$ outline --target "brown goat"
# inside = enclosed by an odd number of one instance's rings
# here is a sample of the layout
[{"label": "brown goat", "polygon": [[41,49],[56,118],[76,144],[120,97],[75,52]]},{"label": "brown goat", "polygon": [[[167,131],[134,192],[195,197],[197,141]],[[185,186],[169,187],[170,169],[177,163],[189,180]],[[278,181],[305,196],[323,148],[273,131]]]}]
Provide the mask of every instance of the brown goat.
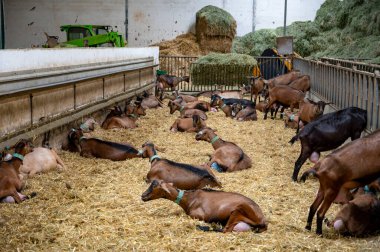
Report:
[{"label": "brown goat", "polygon": [[[19,169],[22,164],[25,155],[33,151],[33,146],[31,142],[26,140],[20,140],[13,146],[14,152],[12,159],[5,161],[0,162],[0,198],[5,202],[13,202],[20,203],[28,197],[19,193],[22,190],[23,184],[19,176]],[[9,198],[12,197],[13,199]]]},{"label": "brown goat", "polygon": [[327,220],[327,226],[331,228],[332,227],[338,232],[345,235],[345,234],[357,236],[360,236],[373,233],[380,230],[380,201],[374,194],[370,193],[365,193],[360,187],[359,192],[354,194],[354,198],[342,207],[332,222]]},{"label": "brown goat", "polygon": [[251,78],[250,81],[250,88],[251,101],[253,101],[253,94],[255,97],[255,101],[254,99],[255,105],[257,102],[257,98],[259,98],[259,103],[260,101],[259,93],[260,95],[264,89],[266,84],[265,85],[265,81],[263,78],[259,77],[260,78]]},{"label": "brown goat", "polygon": [[155,95],[151,94],[147,93],[149,92],[144,91],[142,95],[142,97],[138,97],[139,100],[141,100],[140,103],[142,108],[144,109],[148,109],[162,107],[162,103]]},{"label": "brown goat", "polygon": [[283,106],[289,106],[292,113],[294,108],[299,108],[299,103],[302,102],[305,97],[304,93],[298,90],[296,90],[290,87],[282,85],[283,86],[276,86],[272,88],[269,89],[269,100],[268,104],[265,109],[264,119],[267,119],[267,114],[269,109],[274,103],[278,103],[282,105]]},{"label": "brown goat", "polygon": [[148,172],[146,181],[149,183],[155,180],[164,181],[169,183],[173,183],[175,187],[186,190],[193,189],[198,189],[202,188],[206,186],[217,187],[221,187],[221,184],[210,170],[206,168],[180,163],[165,159],[161,159],[157,154],[154,144],[150,143],[146,143],[142,145],[142,150],[140,151],[142,158],[149,158],[151,165],[150,171]]},{"label": "brown goat", "polygon": [[232,118],[232,107],[224,103],[223,99],[219,96],[214,96],[214,98],[211,103],[210,105],[213,107],[217,106],[224,112],[226,117],[228,117]]},{"label": "brown goat", "polygon": [[176,131],[183,132],[198,132],[201,128],[206,127],[206,125],[204,121],[197,115],[193,115],[193,117],[191,118],[182,118],[176,119],[170,129],[173,132],[178,132]]},{"label": "brown goat", "polygon": [[301,75],[299,71],[291,71],[291,72],[281,75],[267,81],[269,88],[273,87],[277,85],[288,85],[293,81],[299,78]]},{"label": "brown goat", "polygon": [[232,172],[245,169],[252,167],[252,162],[250,158],[243,151],[240,147],[235,144],[231,142],[225,141],[218,137],[215,133],[211,128],[204,128],[196,134],[196,139],[197,141],[201,140],[206,141],[211,143],[215,151],[214,151],[208,164],[210,167],[220,172]]},{"label": "brown goat", "polygon": [[132,158],[140,157],[138,150],[131,145],[124,143],[124,144],[107,141],[102,140],[94,138],[84,138],[81,129],[72,129],[69,135],[69,143],[76,146],[79,151],[81,156],[86,157],[92,157],[112,160],[113,161],[120,161]]},{"label": "brown goat", "polygon": [[188,103],[184,104],[186,105],[181,105],[176,101],[169,101],[168,105],[170,109],[170,114],[172,114],[176,111],[178,110],[178,111],[182,112],[182,110],[191,109],[198,109],[205,112],[210,111],[210,103],[203,101],[199,101]]},{"label": "brown goat", "polygon": [[201,110],[197,109],[183,109],[180,113],[180,118],[191,118],[195,115],[197,115],[203,120],[207,120],[208,117],[207,116],[205,112]]},{"label": "brown goat", "polygon": [[189,82],[189,76],[178,77],[176,76],[164,74],[165,75],[158,75],[156,81],[158,90],[161,90],[157,94],[159,93],[160,99],[161,101],[163,98],[163,93],[166,87],[167,88],[171,88],[172,91],[174,91],[180,82],[184,81]]},{"label": "brown goat", "polygon": [[256,121],[257,119],[257,115],[256,110],[254,107],[248,106],[243,107],[241,104],[233,104],[232,107],[232,114],[236,120],[237,119],[239,121]]},{"label": "brown goat", "polygon": [[173,201],[180,205],[190,217],[204,221],[208,223],[219,223],[224,225],[223,232],[230,232],[234,231],[239,232],[255,230],[257,232],[264,232],[267,228],[267,222],[259,206],[252,200],[238,193],[218,191],[207,189],[202,189],[187,191],[179,190],[170,183],[161,182],[154,180],[146,191],[142,195],[141,197],[144,202],[156,199],[163,198]]},{"label": "brown goat", "polygon": [[135,119],[126,117],[122,117],[122,111],[120,107],[121,106],[115,106],[110,112],[107,116],[105,120],[103,122],[101,126],[104,129],[123,128],[136,128],[137,126],[135,122]]},{"label": "brown goat", "polygon": [[346,197],[348,190],[363,186],[373,181],[380,176],[380,157],[379,153],[380,147],[380,129],[373,133],[362,138],[357,139],[332,152],[319,162],[311,169],[305,172],[300,179],[304,182],[309,174],[314,174],[319,180],[320,186],[316,198],[310,208],[307,222],[306,229],[311,230],[312,220],[317,210],[317,234],[322,234],[322,222],[326,213],[335,199]]},{"label": "brown goat", "polygon": [[295,89],[299,90],[305,93],[305,92],[310,91],[311,86],[310,83],[310,76],[308,75],[303,75],[298,78],[292,81],[289,85],[289,87],[291,87]]},{"label": "brown goat", "polygon": [[[309,99],[305,100],[307,101],[303,100],[304,101],[300,102],[299,107],[300,109],[298,115],[300,120],[296,120],[302,122],[303,125],[305,125],[316,119],[322,115],[323,115],[325,106],[331,103],[326,103],[322,101],[315,102]],[[297,127],[297,134],[299,130],[299,127]]]}]

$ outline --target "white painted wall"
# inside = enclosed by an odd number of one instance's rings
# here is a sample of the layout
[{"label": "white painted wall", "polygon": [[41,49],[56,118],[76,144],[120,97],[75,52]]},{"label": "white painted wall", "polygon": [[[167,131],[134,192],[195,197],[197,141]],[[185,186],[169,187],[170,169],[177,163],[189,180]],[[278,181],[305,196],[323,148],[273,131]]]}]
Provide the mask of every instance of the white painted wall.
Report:
[{"label": "white painted wall", "polygon": [[159,60],[159,47],[147,47],[145,48],[62,48],[56,49],[52,48],[48,49],[14,49],[0,50],[0,74],[10,72],[42,69],[78,65],[83,65],[95,63],[103,63],[115,61],[128,60],[150,57],[154,57],[155,64],[158,64]]},{"label": "white painted wall", "polygon": [[[199,0],[195,1],[183,0],[60,0],[4,0],[5,14],[5,48],[29,48],[35,45],[41,45],[45,43],[46,39],[44,31],[51,35],[58,35],[61,41],[65,41],[65,34],[59,31],[60,24],[86,24],[111,25],[125,37],[126,25],[126,8],[128,8],[128,42],[130,47],[145,46],[164,40],[172,39],[183,33],[195,31],[195,16],[197,11],[207,5],[213,5],[225,9],[237,20],[237,35],[241,36],[252,31],[253,29],[272,28],[283,26],[284,0]],[[288,0],[288,13],[287,24],[297,21],[313,20],[318,9],[325,0]]]},{"label": "white painted wall", "polygon": [[128,42],[129,46],[138,46],[147,45],[165,40],[172,39],[181,34],[189,32],[195,33],[195,28],[196,12],[207,5],[213,5],[221,8],[227,11],[234,17],[237,22],[237,35],[240,36],[252,31],[253,19],[253,4],[254,0],[199,0],[195,1],[181,0],[140,0],[138,1],[129,1],[128,6],[128,25],[129,35]]},{"label": "white painted wall", "polygon": [[125,39],[125,22],[126,18],[125,9],[125,0],[28,0],[4,0],[5,14],[5,48],[29,48],[35,45],[43,45],[46,41],[45,31],[50,35],[59,36],[59,41],[66,41],[65,33],[60,32],[60,26],[66,24],[82,24],[109,25],[113,26],[118,32],[122,33]]},{"label": "white painted wall", "polygon": [[[285,0],[256,0],[255,25],[255,30],[266,28],[276,28],[284,25],[284,14]],[[301,21],[314,20],[317,11],[325,0],[287,0],[287,26],[295,21]]]}]

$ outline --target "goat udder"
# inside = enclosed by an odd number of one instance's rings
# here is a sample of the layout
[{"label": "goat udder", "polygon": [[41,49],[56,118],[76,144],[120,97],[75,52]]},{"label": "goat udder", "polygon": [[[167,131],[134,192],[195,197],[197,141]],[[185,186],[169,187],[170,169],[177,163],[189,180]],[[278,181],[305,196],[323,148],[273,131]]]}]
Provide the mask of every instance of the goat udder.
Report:
[{"label": "goat udder", "polygon": [[320,156],[319,153],[315,152],[314,152],[310,155],[309,160],[314,163],[318,162]]},{"label": "goat udder", "polygon": [[333,227],[334,225],[334,229],[339,232],[343,232],[346,231],[346,228],[343,221],[340,219],[339,219],[335,221]]},{"label": "goat udder", "polygon": [[8,196],[4,198],[0,201],[3,203],[15,203],[15,201],[13,197],[12,196]]},{"label": "goat udder", "polygon": [[233,231],[238,232],[242,232],[251,231],[252,229],[250,225],[244,222],[239,222],[238,225],[237,223],[233,229]]}]

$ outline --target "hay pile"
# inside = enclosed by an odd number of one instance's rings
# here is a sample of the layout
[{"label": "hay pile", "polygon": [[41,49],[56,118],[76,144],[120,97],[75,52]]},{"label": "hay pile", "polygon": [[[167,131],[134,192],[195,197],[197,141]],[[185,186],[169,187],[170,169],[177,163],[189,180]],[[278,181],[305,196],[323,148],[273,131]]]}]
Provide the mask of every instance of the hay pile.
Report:
[{"label": "hay pile", "polygon": [[258,64],[254,57],[248,55],[242,54],[230,53],[226,54],[218,53],[211,53],[207,55],[199,58],[191,65],[190,73],[192,80],[193,85],[216,85],[238,86],[246,83],[246,76],[251,76],[253,67]]},{"label": "hay pile", "polygon": [[236,34],[236,22],[232,15],[224,10],[220,8],[210,5],[204,7],[196,13],[196,34],[197,40],[200,45],[201,49],[206,52],[218,52],[227,53],[231,52],[232,42]]},{"label": "hay pile", "polygon": [[[259,111],[259,120],[255,122],[237,122],[224,116],[223,112],[209,113],[208,125],[218,130],[218,135],[223,139],[238,143],[253,160],[253,168],[244,171],[217,175],[226,191],[238,192],[251,198],[260,205],[269,222],[268,231],[258,234],[249,232],[240,234],[234,233],[225,234],[199,231],[194,227],[198,224],[207,225],[203,222],[191,219],[176,203],[161,199],[142,203],[141,196],[148,186],[144,180],[150,166],[148,159],[135,159],[119,162],[97,159],[82,158],[76,153],[62,152],[61,156],[68,167],[67,171],[60,173],[53,171],[28,180],[24,193],[38,192],[36,197],[19,205],[0,204],[0,246],[3,251],[189,251],[225,251],[229,250],[246,251],[341,251],[378,250],[380,237],[360,238],[352,238],[340,237],[324,227],[324,238],[315,235],[315,219],[312,232],[308,232],[304,228],[309,207],[313,200],[319,183],[312,179],[303,184],[292,183],[290,178],[294,163],[299,153],[300,147],[299,142],[291,147],[287,142],[294,134],[294,130],[285,129],[281,120],[262,120],[262,115]],[[93,135],[104,139],[131,143],[138,147],[148,139],[167,151],[158,154],[162,157],[191,164],[201,164],[207,161],[213,150],[209,143],[196,141],[193,133],[170,133],[168,129],[178,114],[170,115],[167,107],[156,110],[149,110],[146,116],[138,121],[139,127],[133,130],[104,130],[97,128]],[[339,207],[335,205],[325,216],[331,219]],[[310,167],[311,163],[306,163],[302,170]]]},{"label": "hay pile", "polygon": [[[380,6],[377,1],[349,0],[342,1],[336,0],[326,0],[318,11],[314,22],[295,22],[287,27],[287,35],[294,36],[294,50],[302,56],[316,58],[324,56],[339,58],[363,58],[372,63],[380,63]],[[232,51],[239,53],[247,53],[254,56],[261,54],[262,48],[275,47],[275,41],[274,36],[283,36],[283,26],[273,30],[260,30],[253,33],[249,33],[242,37],[235,39]]]},{"label": "hay pile", "polygon": [[156,44],[151,45],[154,46],[159,46],[160,55],[183,56],[197,56],[204,55],[199,45],[196,41],[196,36],[191,33],[187,33],[177,36],[175,39],[161,42]]}]

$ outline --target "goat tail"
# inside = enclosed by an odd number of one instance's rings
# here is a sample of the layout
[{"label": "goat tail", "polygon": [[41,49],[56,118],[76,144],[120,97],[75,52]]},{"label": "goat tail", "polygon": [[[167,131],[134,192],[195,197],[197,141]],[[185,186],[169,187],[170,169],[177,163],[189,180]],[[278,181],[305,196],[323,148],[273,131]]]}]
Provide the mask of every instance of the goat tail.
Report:
[{"label": "goat tail", "polygon": [[318,162],[318,163],[314,165],[315,166],[311,168],[303,173],[300,179],[300,181],[305,182],[307,178],[311,175],[313,175],[315,177],[319,178],[317,172],[320,166],[320,162]]},{"label": "goat tail", "polygon": [[292,146],[294,143],[295,142],[299,139],[299,134],[296,134],[289,142]]}]

